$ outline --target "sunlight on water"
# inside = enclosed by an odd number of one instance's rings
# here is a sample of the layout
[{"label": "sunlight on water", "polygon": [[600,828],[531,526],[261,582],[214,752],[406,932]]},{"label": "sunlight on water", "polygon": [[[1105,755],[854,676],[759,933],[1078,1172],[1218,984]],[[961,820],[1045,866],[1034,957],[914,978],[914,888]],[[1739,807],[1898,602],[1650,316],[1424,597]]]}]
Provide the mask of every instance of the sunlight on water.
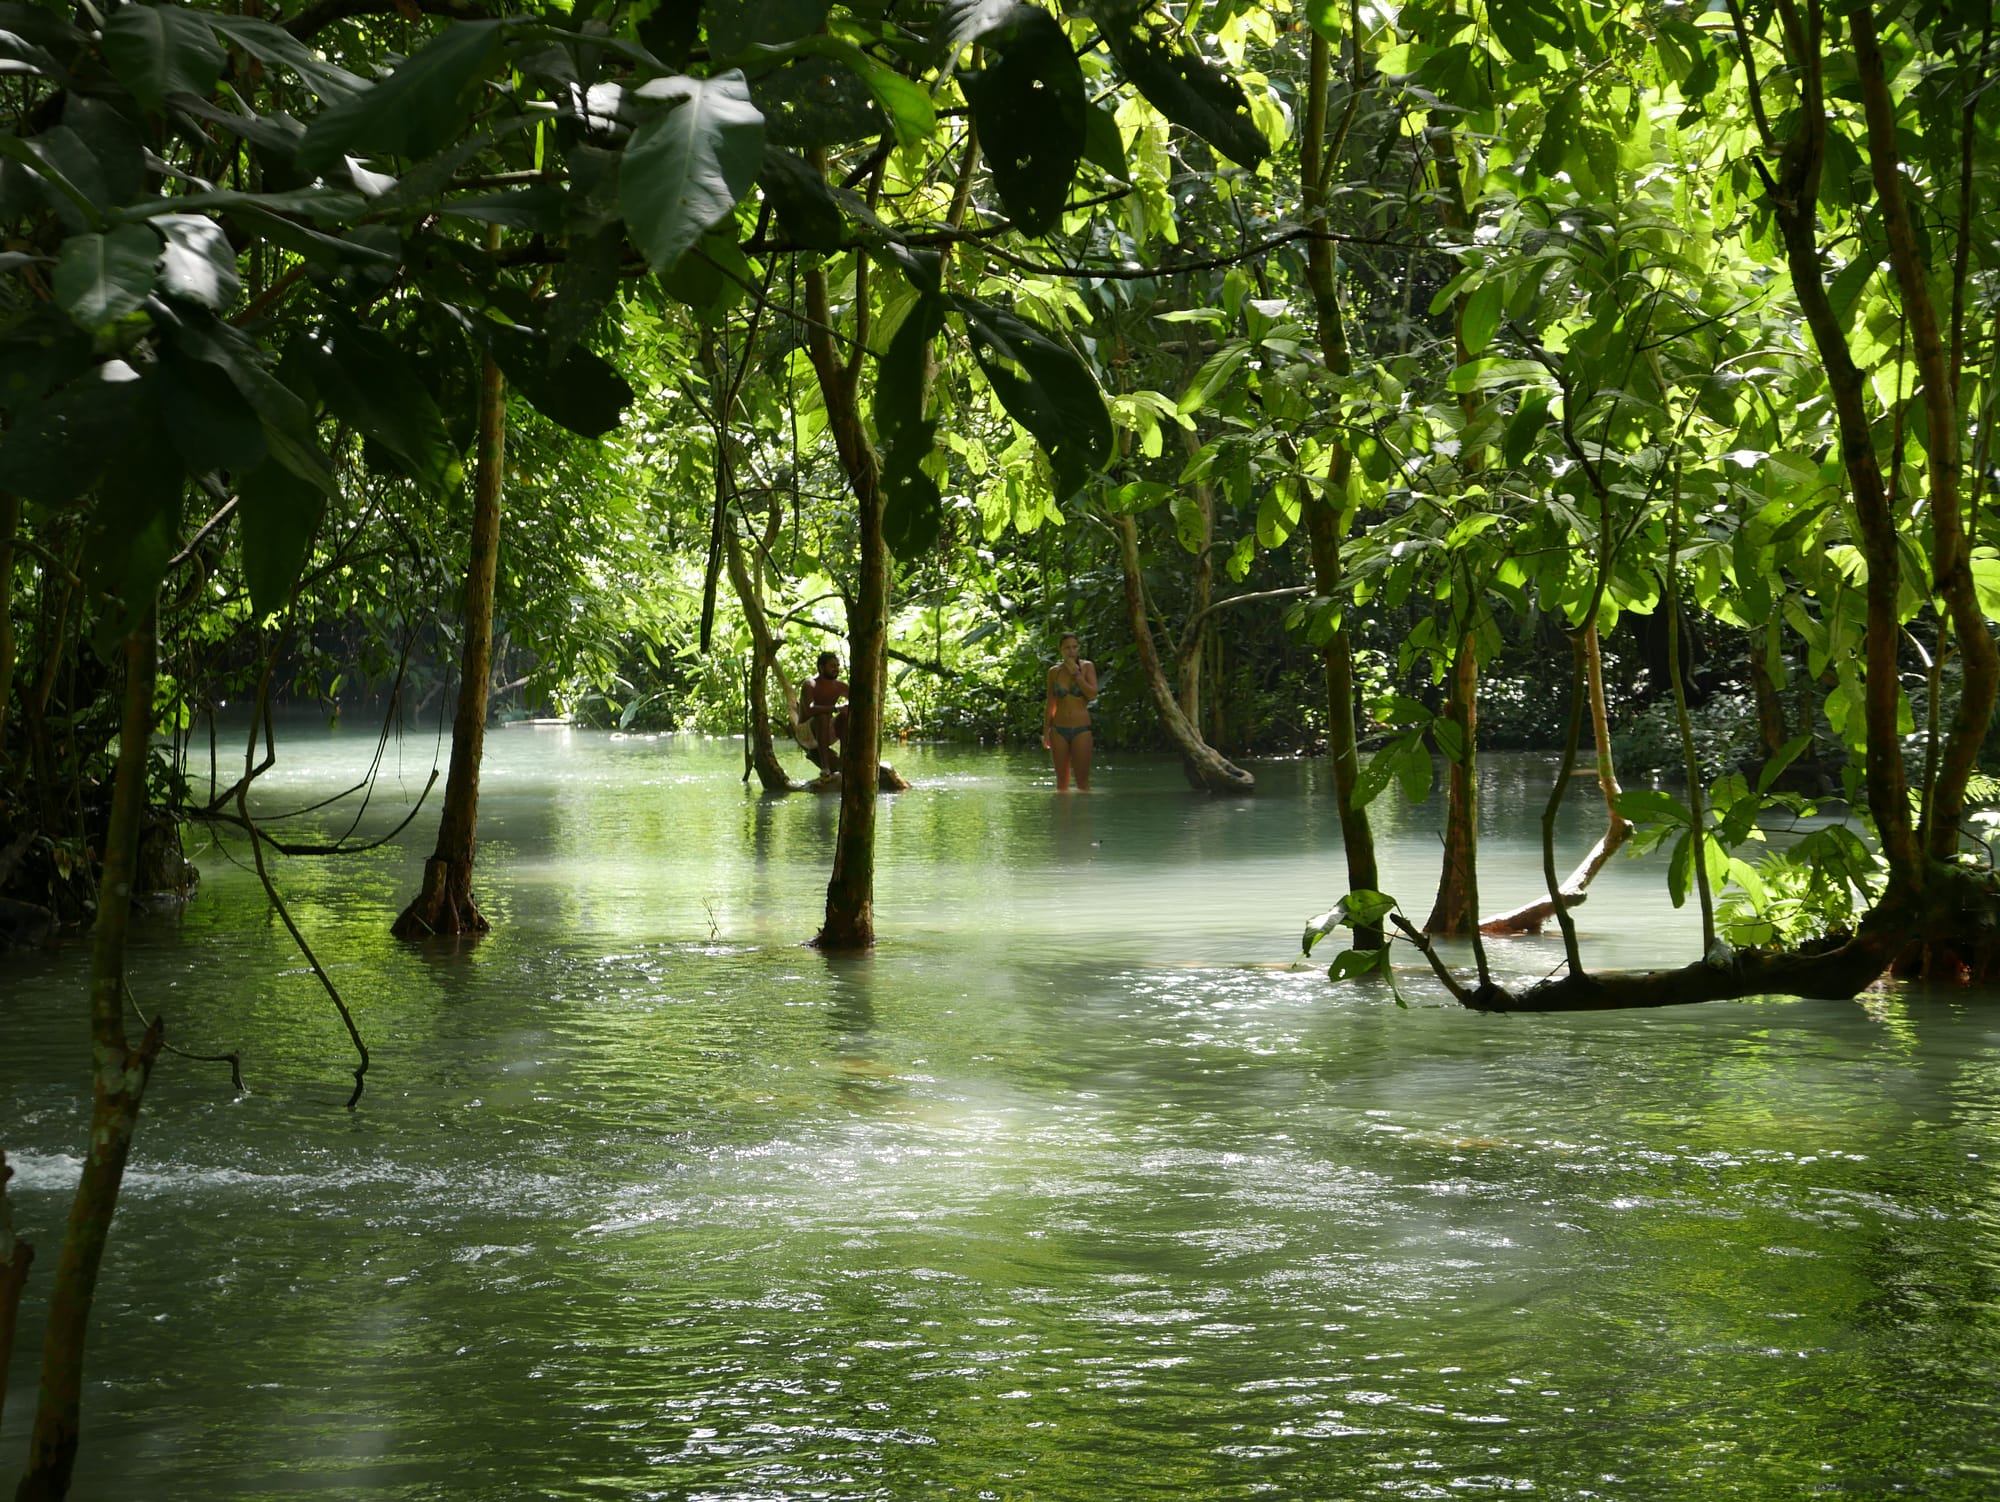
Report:
[{"label": "sunlight on water", "polygon": [[[415,888],[433,815],[396,844],[342,861],[287,861],[279,880],[376,1051],[362,1109],[348,1115],[345,1039],[232,847],[200,853],[204,894],[183,917],[140,926],[133,989],[190,1050],[242,1049],[251,1094],[232,1101],[223,1066],[164,1060],[149,1098],[100,1297],[79,1497],[621,1497],[1344,1496],[1990,1495],[1994,1440],[2000,1033],[1981,999],[1917,994],[1570,1017],[1487,1018],[1452,1008],[1419,964],[1400,972],[1410,1007],[1293,962],[1303,922],[1341,892],[1337,820],[1317,766],[1267,764],[1254,798],[1194,798],[1162,760],[1107,755],[1093,796],[1057,798],[1039,758],[992,751],[897,747],[917,790],[884,803],[876,955],[832,960],[800,946],[818,920],[837,812],[831,799],[764,800],[740,786],[740,744],[520,728],[490,737],[479,890],[496,932],[466,948],[396,946],[386,924]],[[82,946],[17,964],[0,984],[0,1122],[24,1229],[50,1260],[83,1140]],[[1663,904],[1657,864],[1615,862],[1578,916],[1596,963],[1679,963],[1698,948],[1696,919]],[[1484,792],[1482,884],[1491,909],[1538,891],[1541,759],[1491,757]],[[304,805],[357,779],[373,737],[296,728],[261,791],[267,813]],[[1422,916],[1436,872],[1436,813],[1381,803],[1384,883]],[[432,740],[393,742],[363,831],[388,829],[430,776]],[[1553,938],[1493,943],[1505,976],[1538,977],[1559,962]],[[48,1260],[32,1285],[13,1392],[31,1390]],[[1599,812],[1581,791],[1564,822],[1564,863],[1594,839]],[[16,1398],[0,1435],[0,1486],[25,1446],[26,1403]],[[302,822],[323,837],[347,824],[330,811]]]}]

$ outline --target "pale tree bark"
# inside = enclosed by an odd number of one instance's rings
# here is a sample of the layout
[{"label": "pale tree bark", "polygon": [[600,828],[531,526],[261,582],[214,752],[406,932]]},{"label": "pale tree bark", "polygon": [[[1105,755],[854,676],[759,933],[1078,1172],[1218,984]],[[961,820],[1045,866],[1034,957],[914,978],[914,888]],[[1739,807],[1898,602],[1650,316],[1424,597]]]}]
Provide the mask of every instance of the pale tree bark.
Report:
[{"label": "pale tree bark", "polygon": [[[1629,838],[1631,826],[1618,810],[1615,802],[1620,792],[1611,748],[1600,645],[1596,627],[1593,623],[1582,636],[1582,648],[1599,787],[1606,809],[1606,829],[1559,888],[1565,909],[1580,905],[1592,880]],[[1539,933],[1556,912],[1554,899],[1546,897],[1483,920],[1479,928],[1486,934]]]},{"label": "pale tree bark", "polygon": [[146,763],[150,753],[156,673],[156,611],[150,604],[139,627],[126,639],[123,656],[126,678],[111,810],[91,955],[90,998],[93,1104],[88,1146],[57,1260],[48,1313],[28,1467],[17,1490],[17,1502],[59,1502],[67,1493],[79,1444],[84,1351],[92,1304],[143,1095],[163,1037],[157,1016],[135,1047],[125,1032],[125,948],[134,889],[139,831],[146,811]]},{"label": "pale tree bark", "polygon": [[[1358,713],[1351,640],[1342,610],[1341,621],[1320,651],[1328,706],[1328,754],[1333,776],[1349,891],[1379,890],[1380,880],[1374,842],[1366,809],[1355,804],[1354,796],[1359,780]],[[1311,40],[1307,118],[1301,141],[1301,167],[1307,218],[1325,227],[1330,176],[1359,102],[1361,59],[1358,28],[1350,26],[1354,58],[1348,106],[1331,142],[1327,137],[1332,60],[1326,40],[1315,32]],[[1328,479],[1321,490],[1301,485],[1301,512],[1308,536],[1315,588],[1322,597],[1338,602],[1345,590],[1341,543],[1352,523],[1347,495],[1352,466],[1351,452],[1337,429],[1330,445]],[[1307,274],[1314,305],[1316,337],[1325,370],[1334,377],[1347,377],[1353,368],[1336,286],[1333,245],[1316,237],[1307,244]],[[1381,949],[1386,941],[1380,924],[1354,928],[1354,949]]]},{"label": "pale tree bark", "polygon": [[478,418],[477,463],[464,610],[464,636],[451,755],[436,847],[425,867],[422,888],[393,925],[394,936],[405,939],[487,933],[491,925],[477,907],[472,890],[481,766],[491,678],[493,611],[504,479],[505,393],[501,372],[489,354],[483,359]]},{"label": "pale tree bark", "polygon": [[1160,659],[1148,617],[1139,558],[1136,521],[1131,515],[1121,513],[1110,517],[1118,540],[1129,625],[1139,654],[1141,669],[1164,731],[1181,756],[1184,772],[1191,786],[1199,790],[1245,792],[1255,788],[1254,776],[1228,761],[1207,744],[1184,712]]}]

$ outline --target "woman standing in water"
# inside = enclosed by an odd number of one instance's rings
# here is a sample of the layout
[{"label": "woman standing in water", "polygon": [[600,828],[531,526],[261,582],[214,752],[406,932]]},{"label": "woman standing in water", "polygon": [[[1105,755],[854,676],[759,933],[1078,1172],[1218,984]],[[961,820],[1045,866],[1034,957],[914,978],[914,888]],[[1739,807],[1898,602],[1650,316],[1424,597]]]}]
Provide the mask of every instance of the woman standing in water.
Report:
[{"label": "woman standing in water", "polygon": [[1068,790],[1073,772],[1078,791],[1089,791],[1093,735],[1088,705],[1098,694],[1098,679],[1094,663],[1079,658],[1080,640],[1074,633],[1065,633],[1059,640],[1060,660],[1048,673],[1043,744],[1052,751],[1058,791]]}]

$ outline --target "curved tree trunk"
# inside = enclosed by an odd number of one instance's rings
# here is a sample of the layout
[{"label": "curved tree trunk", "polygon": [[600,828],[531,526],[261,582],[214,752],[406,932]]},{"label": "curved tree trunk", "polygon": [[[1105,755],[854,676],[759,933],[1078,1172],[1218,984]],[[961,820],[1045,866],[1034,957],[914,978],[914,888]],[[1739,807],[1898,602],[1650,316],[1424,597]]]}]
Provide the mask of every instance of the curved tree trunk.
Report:
[{"label": "curved tree trunk", "polygon": [[1449,936],[1462,936],[1478,928],[1476,742],[1478,669],[1475,632],[1464,632],[1454,656],[1446,717],[1457,726],[1461,739],[1460,755],[1448,761],[1448,793],[1442,869],[1436,898],[1424,931]]},{"label": "curved tree trunk", "polygon": [[1138,550],[1136,521],[1131,515],[1120,513],[1111,518],[1118,539],[1128,618],[1140,658],[1141,668],[1165,732],[1182,756],[1184,774],[1196,790],[1242,792],[1254,790],[1255,778],[1213,750],[1184,713],[1162,665],[1148,620]]},{"label": "curved tree trunk", "polygon": [[500,370],[489,355],[483,359],[478,424],[478,454],[464,613],[464,640],[450,763],[436,846],[425,867],[422,889],[396,921],[391,932],[399,938],[486,933],[490,926],[475,904],[472,892],[480,773],[491,676],[493,601],[497,566],[505,438],[505,392]]},{"label": "curved tree trunk", "polygon": [[[729,577],[744,613],[752,640],[752,668],[749,678],[750,760],[764,791],[776,793],[792,792],[797,787],[777,758],[770,726],[768,680],[777,656],[763,604],[749,571],[734,526],[726,523],[724,535],[725,560]],[[791,711],[787,705],[788,723]]]},{"label": "curved tree trunk", "polygon": [[[1368,811],[1353,801],[1360,770],[1352,648],[1343,610],[1341,623],[1320,650],[1327,696],[1328,752],[1334,783],[1349,891],[1378,890],[1381,884]],[[1324,228],[1328,176],[1361,98],[1359,36],[1355,37],[1354,72],[1348,106],[1332,141],[1327,138],[1332,59],[1325,39],[1316,32],[1311,37],[1307,118],[1301,141],[1302,186],[1307,214]],[[1320,490],[1301,484],[1301,514],[1308,536],[1316,593],[1338,601],[1344,588],[1341,540],[1351,524],[1347,496],[1352,460],[1343,438],[1331,437],[1328,478]],[[1307,242],[1307,278],[1314,304],[1317,341],[1325,369],[1335,377],[1350,374],[1351,362],[1337,291],[1332,243],[1317,237]],[[1380,949],[1386,941],[1380,924],[1355,927],[1352,947],[1361,950]]]},{"label": "curved tree trunk", "polygon": [[[1607,823],[1604,833],[1560,886],[1565,909],[1581,905],[1590,882],[1629,837],[1631,826],[1618,811],[1615,802],[1621,790],[1616,778],[1609,733],[1600,645],[1596,626],[1590,626],[1583,639],[1589,710],[1596,753],[1598,783],[1605,803]],[[1554,901],[1547,897],[1481,921],[1481,932],[1489,934],[1538,933],[1555,914]]]},{"label": "curved tree trunk", "polygon": [[17,1502],[59,1502],[67,1493],[79,1442],[83,1355],[94,1294],[143,1095],[163,1037],[157,1017],[134,1048],[125,1033],[125,949],[136,870],[138,837],[146,802],[146,763],[150,753],[156,668],[156,611],[149,607],[140,626],[125,642],[126,684],[99,903],[92,943],[90,994],[93,1100],[89,1145],[57,1260],[44,1341],[37,1408],[27,1469],[17,1491]]},{"label": "curved tree trunk", "polygon": [[[828,884],[824,922],[813,943],[828,950],[871,947],[875,937],[872,904],[879,759],[886,672],[886,639],[889,587],[889,556],[884,537],[878,459],[861,418],[858,401],[859,361],[868,341],[861,329],[853,364],[843,364],[833,344],[831,308],[823,270],[816,264],[805,272],[808,312],[808,350],[825,402],[831,431],[856,504],[860,553],[850,622],[849,711],[840,769],[840,812],[832,874]],[[857,308],[866,306],[865,252],[857,251]]]}]

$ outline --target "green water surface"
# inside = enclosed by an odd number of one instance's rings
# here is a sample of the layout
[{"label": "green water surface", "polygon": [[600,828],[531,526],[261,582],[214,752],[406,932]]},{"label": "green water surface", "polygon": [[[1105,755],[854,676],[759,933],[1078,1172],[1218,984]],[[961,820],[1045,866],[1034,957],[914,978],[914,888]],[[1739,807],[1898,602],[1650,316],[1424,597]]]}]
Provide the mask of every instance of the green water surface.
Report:
[{"label": "green water surface", "polygon": [[[1994,1165],[2000,1155],[2000,1026],[1989,998],[1913,992],[1843,1004],[1769,1001],[1628,1014],[1495,1018],[1457,1010],[1418,969],[1403,974],[1410,1007],[1288,964],[1304,921],[1343,889],[1334,806],[1312,765],[1262,765],[1254,798],[1194,798],[1169,762],[1108,755],[1089,798],[1055,796],[1044,764],[1024,753],[898,748],[917,790],[884,802],[876,954],[831,960],[799,945],[817,924],[836,816],[832,799],[765,800],[739,786],[739,744],[515,728],[489,738],[479,891],[496,931],[476,945],[400,946],[386,936],[435,830],[427,811],[397,843],[348,860],[282,862],[281,885],[375,1050],[365,1098],[351,1114],[345,1037],[232,844],[199,853],[205,889],[182,917],[146,920],[134,937],[133,991],[190,1050],[241,1049],[250,1093],[233,1097],[224,1067],[164,1059],[149,1095],[97,1305],[78,1498],[1133,1498],[1993,1496],[2000,1493]],[[23,1231],[42,1246],[0,1441],[0,1489],[23,1457],[44,1296],[88,1110],[82,944],[0,969],[0,1127]],[[1579,917],[1601,963],[1680,963],[1698,948],[1693,917],[1667,908],[1656,867],[1616,863]],[[1489,760],[1483,876],[1490,907],[1533,896],[1541,761]],[[261,790],[268,811],[307,803],[357,779],[373,737],[296,730]],[[1436,873],[1436,812],[1383,805],[1385,882],[1422,914]],[[394,743],[363,831],[391,826],[430,773],[430,739]],[[1553,940],[1495,943],[1502,972],[1538,976],[1559,962]],[[1590,797],[1578,797],[1564,858],[1595,835]]]}]

